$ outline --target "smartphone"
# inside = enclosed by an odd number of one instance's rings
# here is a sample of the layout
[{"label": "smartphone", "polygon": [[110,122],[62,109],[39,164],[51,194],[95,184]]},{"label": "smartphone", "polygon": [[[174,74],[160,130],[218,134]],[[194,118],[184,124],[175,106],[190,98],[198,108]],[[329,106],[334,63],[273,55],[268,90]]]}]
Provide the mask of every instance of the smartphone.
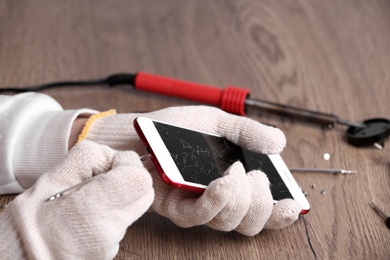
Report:
[{"label": "smartphone", "polygon": [[296,200],[303,208],[301,214],[309,213],[310,207],[309,203],[280,155],[267,155],[251,151],[237,145],[220,136],[202,132],[142,117],[139,117],[134,120],[134,125],[135,129],[150,155],[159,173],[164,182],[171,186],[197,192],[203,192],[207,187],[209,183],[216,179],[221,177],[227,169],[236,161],[240,161],[247,172],[254,170],[260,170],[266,174],[270,182],[271,193],[275,202],[282,199],[289,198]]}]

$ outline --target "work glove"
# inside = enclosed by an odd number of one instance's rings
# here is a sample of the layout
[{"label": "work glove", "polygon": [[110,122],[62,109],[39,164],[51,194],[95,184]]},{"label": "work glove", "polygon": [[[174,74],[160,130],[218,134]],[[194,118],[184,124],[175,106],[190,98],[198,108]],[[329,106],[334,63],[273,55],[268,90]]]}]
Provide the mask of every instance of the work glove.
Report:
[{"label": "work glove", "polygon": [[[241,163],[237,162],[232,165],[222,177],[212,182],[200,197],[199,194],[171,187],[164,183],[159,176],[156,169],[151,160],[146,160],[144,164],[151,174],[156,195],[151,208],[161,215],[168,218],[181,227],[190,227],[198,225],[206,225],[216,230],[227,231],[235,230],[245,235],[252,236],[259,233],[263,228],[274,229],[279,229],[289,225],[297,219],[302,208],[298,203],[290,199],[281,200],[274,205],[267,176],[262,171],[253,171],[246,173]],[[261,124],[248,118],[229,114],[217,108],[204,106],[191,106],[189,107],[174,107],[143,114],[116,114],[112,111],[107,112],[93,116],[86,125],[80,138],[107,145],[117,150],[132,150],[141,155],[147,154],[146,150],[135,131],[133,125],[133,121],[136,117],[141,116],[197,130],[222,136],[234,143],[250,150],[266,154],[279,154],[285,146],[286,142],[285,136],[279,129]]]},{"label": "work glove", "polygon": [[[96,144],[88,141],[83,141],[70,150],[64,161],[51,171],[42,175],[32,187],[15,198],[0,215],[0,259],[112,259],[118,252],[120,239],[121,241],[127,228],[149,208],[153,200],[154,194],[151,177],[140,161],[139,156],[134,152],[117,152],[106,146]],[[60,197],[52,196],[65,190]]]}]

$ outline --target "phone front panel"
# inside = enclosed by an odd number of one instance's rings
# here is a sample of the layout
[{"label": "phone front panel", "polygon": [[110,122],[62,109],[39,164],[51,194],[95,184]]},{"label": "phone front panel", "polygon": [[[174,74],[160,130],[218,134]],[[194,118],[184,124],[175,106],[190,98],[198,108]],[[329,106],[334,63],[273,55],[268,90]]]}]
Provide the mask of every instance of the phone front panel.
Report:
[{"label": "phone front panel", "polygon": [[246,171],[259,170],[263,171],[269,178],[271,185],[271,190],[274,200],[280,200],[286,198],[293,198],[290,192],[273,163],[267,155],[258,153],[242,148],[223,138],[194,131],[154,121],[154,124],[157,130],[184,180],[188,182],[201,184],[206,186],[212,181],[222,176],[227,169],[236,161],[240,161],[243,165]]}]

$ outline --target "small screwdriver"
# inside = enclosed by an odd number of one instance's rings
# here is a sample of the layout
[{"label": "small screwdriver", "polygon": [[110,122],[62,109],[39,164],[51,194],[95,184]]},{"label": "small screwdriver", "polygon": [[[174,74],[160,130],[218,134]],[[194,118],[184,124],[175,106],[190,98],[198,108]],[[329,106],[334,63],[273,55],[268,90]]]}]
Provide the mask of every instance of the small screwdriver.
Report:
[{"label": "small screwdriver", "polygon": [[390,216],[389,216],[380,208],[372,202],[370,204],[371,206],[377,214],[383,218],[386,226],[389,228],[390,228]]}]

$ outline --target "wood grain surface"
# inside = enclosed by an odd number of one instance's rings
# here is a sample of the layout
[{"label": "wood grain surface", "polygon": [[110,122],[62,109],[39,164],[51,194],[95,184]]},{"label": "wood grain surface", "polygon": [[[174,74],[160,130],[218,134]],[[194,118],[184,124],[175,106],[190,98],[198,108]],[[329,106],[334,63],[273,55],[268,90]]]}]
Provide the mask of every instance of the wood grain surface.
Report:
[{"label": "wood grain surface", "polygon": [[[294,1],[239,0],[221,1],[152,1],[52,0],[18,1],[0,0],[0,86],[24,86],[60,80],[103,78],[112,73],[144,71],[221,87],[232,85],[247,87],[255,98],[336,114],[340,117],[355,121],[376,117],[389,118],[390,101],[390,1],[317,1],[302,0]],[[343,168],[357,170],[357,174],[348,176],[307,173],[294,173],[296,180],[307,194],[313,210],[305,217],[310,239],[318,259],[390,259],[390,234],[382,220],[368,205],[372,199],[390,214],[390,143],[380,150],[373,147],[357,148],[348,144],[344,138],[345,126],[339,126],[332,130],[261,112],[249,111],[249,116],[261,122],[272,124],[282,129],[287,136],[288,144],[282,155],[289,167],[324,168]],[[308,242],[303,218],[283,230],[266,230],[253,237],[246,237],[234,232],[225,233],[215,231],[203,226],[186,229],[179,228],[166,219],[154,214],[147,214],[129,227],[116,259],[315,259]],[[99,86],[90,88],[74,87],[44,91],[61,103],[65,109],[86,107],[101,110],[116,108],[119,112],[148,111],[171,106],[194,104],[194,102],[133,91],[127,87],[112,89]],[[9,203],[13,196],[0,196],[1,205]],[[330,160],[323,160],[323,153],[330,153]]]}]

